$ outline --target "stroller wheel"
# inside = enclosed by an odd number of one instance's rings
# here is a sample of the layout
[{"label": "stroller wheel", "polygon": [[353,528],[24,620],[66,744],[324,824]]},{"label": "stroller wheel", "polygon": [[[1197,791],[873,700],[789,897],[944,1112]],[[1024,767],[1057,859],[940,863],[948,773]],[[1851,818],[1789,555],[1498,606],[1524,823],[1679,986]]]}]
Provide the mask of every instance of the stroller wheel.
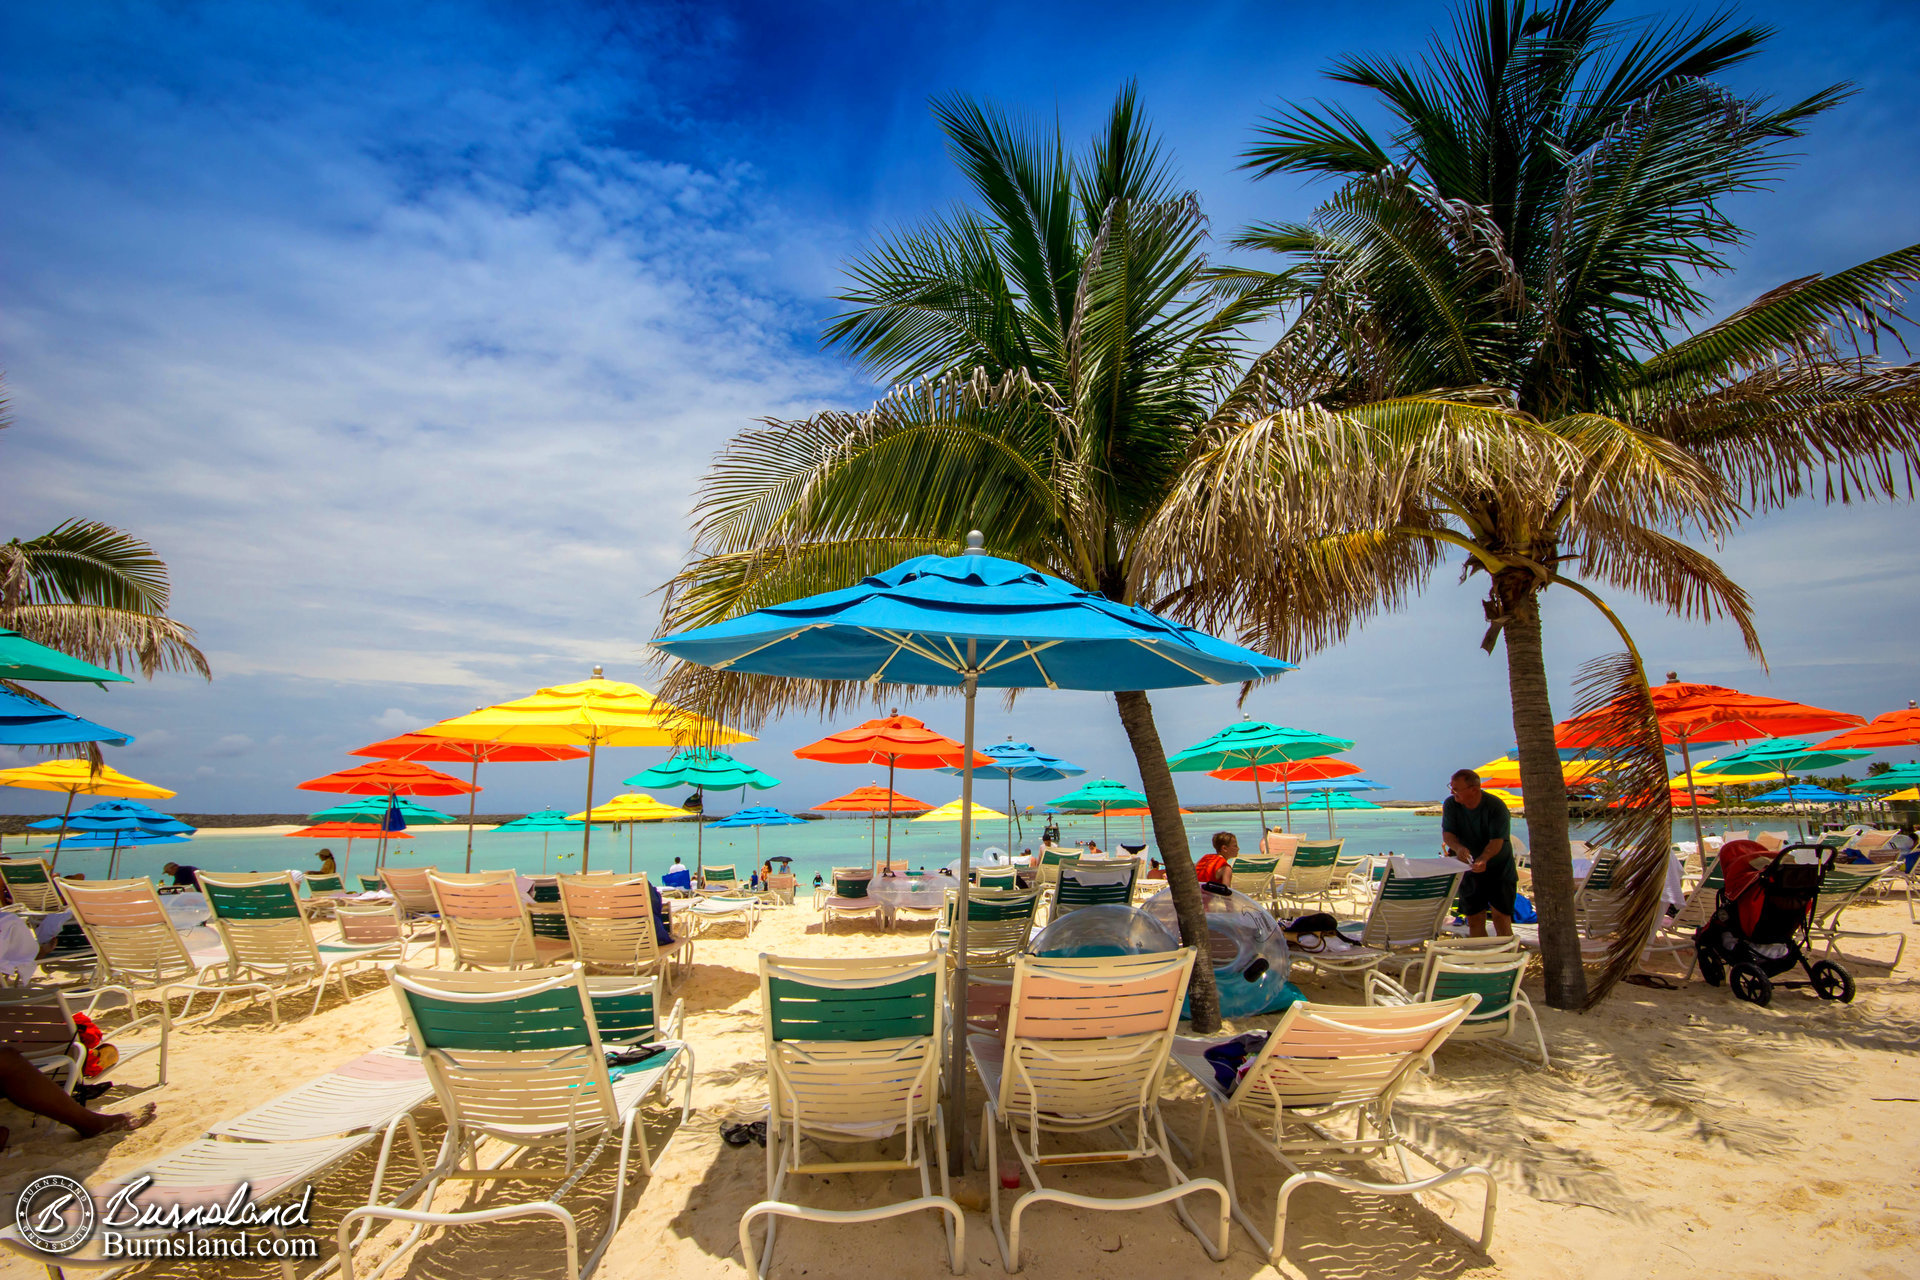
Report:
[{"label": "stroller wheel", "polygon": [[1738,999],[1761,1006],[1770,1004],[1772,992],[1772,984],[1764,972],[1754,965],[1742,963],[1733,966],[1730,973],[1730,984],[1732,992]]},{"label": "stroller wheel", "polygon": [[1856,989],[1854,980],[1848,971],[1833,961],[1821,960],[1812,965],[1809,972],[1813,986],[1823,999],[1850,1003],[1854,998]]},{"label": "stroller wheel", "polygon": [[1722,985],[1725,978],[1726,969],[1725,962],[1719,954],[1703,946],[1696,945],[1698,968],[1701,976],[1708,985],[1716,988]]}]

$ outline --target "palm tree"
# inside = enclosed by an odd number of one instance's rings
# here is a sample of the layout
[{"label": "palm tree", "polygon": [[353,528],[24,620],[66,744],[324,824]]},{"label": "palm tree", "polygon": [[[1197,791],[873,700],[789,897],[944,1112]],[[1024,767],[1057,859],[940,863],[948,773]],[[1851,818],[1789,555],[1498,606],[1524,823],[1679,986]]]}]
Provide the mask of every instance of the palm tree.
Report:
[{"label": "palm tree", "polygon": [[[1371,613],[1400,606],[1455,549],[1488,580],[1486,649],[1504,637],[1551,1003],[1578,1008],[1631,969],[1640,936],[1628,928],[1590,991],[1574,926],[1566,804],[1544,667],[1538,594],[1557,584],[1594,602],[1619,632],[1626,654],[1589,673],[1589,705],[1626,694],[1642,717],[1619,735],[1638,790],[1658,772],[1638,651],[1590,583],[1636,593],[1689,618],[1731,617],[1761,657],[1744,595],[1694,543],[1719,538],[1747,515],[1797,498],[1825,479],[1827,497],[1900,497],[1920,456],[1920,369],[1881,362],[1873,341],[1899,321],[1900,287],[1920,270],[1920,247],[1903,249],[1836,275],[1795,280],[1687,337],[1711,305],[1697,281],[1724,270],[1743,234],[1722,212],[1728,196],[1763,186],[1781,166],[1780,145],[1845,94],[1833,88],[1782,109],[1732,96],[1705,78],[1751,55],[1769,35],[1719,18],[1654,25],[1607,21],[1610,0],[1471,0],[1421,63],[1353,56],[1335,63],[1333,79],[1372,91],[1397,124],[1384,142],[1341,107],[1294,108],[1266,122],[1248,163],[1260,173],[1330,176],[1343,184],[1308,224],[1254,226],[1237,243],[1287,255],[1282,272],[1222,272],[1223,289],[1290,288],[1302,298],[1281,338],[1217,412],[1149,543],[1182,558],[1161,567],[1189,580],[1190,621],[1231,616],[1284,656],[1336,641]],[[1636,921],[1651,927],[1669,816],[1664,800],[1634,816]]]},{"label": "palm tree", "polygon": [[[865,412],[825,412],[800,421],[771,421],[738,437],[715,461],[697,496],[695,554],[667,589],[665,631],[707,624],[780,601],[837,587],[917,553],[957,554],[969,529],[985,530],[991,549],[1127,603],[1162,576],[1142,559],[1140,537],[1181,471],[1193,434],[1245,358],[1236,334],[1267,305],[1258,286],[1223,300],[1204,287],[1206,227],[1195,197],[1178,189],[1128,87],[1084,155],[1070,155],[1063,142],[960,96],[935,102],[934,112],[978,201],[884,242],[852,265],[848,305],[826,337],[897,389]],[[1145,692],[1116,693],[1186,939],[1204,945],[1205,919],[1173,782]],[[845,702],[872,697],[865,685],[803,684],[680,668],[668,677],[666,697],[745,719],[800,705],[827,715]],[[1202,965],[1192,989],[1193,1023],[1204,1031],[1219,1024],[1210,970]]]},{"label": "palm tree", "polygon": [[[208,660],[194,644],[194,630],[166,615],[170,594],[168,569],[145,541],[100,522],[72,518],[40,536],[0,542],[0,625],[17,631],[32,640],[96,664],[122,671],[137,669],[147,679],[159,672],[193,672],[210,679]],[[8,684],[9,688],[44,702],[43,695]],[[0,428],[7,426],[0,398]]]}]

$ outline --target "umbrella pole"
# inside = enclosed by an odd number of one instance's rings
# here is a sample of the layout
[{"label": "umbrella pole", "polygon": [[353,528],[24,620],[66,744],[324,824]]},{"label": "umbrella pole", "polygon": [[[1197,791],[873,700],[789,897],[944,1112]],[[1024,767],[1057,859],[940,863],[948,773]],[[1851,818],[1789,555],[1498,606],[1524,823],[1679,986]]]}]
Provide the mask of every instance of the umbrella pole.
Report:
[{"label": "umbrella pole", "polygon": [[63,812],[61,825],[49,863],[49,872],[57,869],[57,860],[63,844],[67,820],[70,816],[76,790],[68,788],[66,804]]},{"label": "umbrella pole", "polygon": [[696,796],[700,798],[701,804],[701,811],[699,820],[696,825],[696,876],[704,888],[703,851],[703,843],[705,822],[704,805],[704,793],[696,787]]},{"label": "umbrella pole", "polygon": [[[1691,814],[1695,837],[1696,849],[1701,859],[1703,877],[1710,872],[1710,865],[1705,845],[1698,805],[1691,807]],[[1678,739],[1682,754],[1684,775],[1690,788],[1693,783],[1692,770],[1687,735],[1681,734]]]},{"label": "umbrella pole", "polygon": [[[947,1065],[949,1107],[946,1118],[949,1173],[964,1173],[967,1147],[966,1050],[968,990],[967,952],[975,722],[977,683],[977,639],[967,640],[967,670],[964,674],[964,748],[962,772],[961,851],[956,906],[952,925],[954,965],[953,972],[951,1040]],[[988,1170],[988,1177],[999,1177],[997,1170]]]},{"label": "umbrella pole", "polygon": [[469,793],[469,820],[467,826],[466,855],[466,872],[470,874],[472,870],[473,834],[474,829],[475,803],[477,796],[477,771],[479,759],[478,748],[476,748],[470,778],[472,789]]},{"label": "umbrella pole", "polygon": [[[886,860],[889,867],[891,863],[891,831],[893,823],[894,793],[895,772],[897,756],[889,754],[889,773],[888,792],[889,796],[887,820]],[[874,872],[879,873],[880,869],[877,865]]]},{"label": "umbrella pole", "polygon": [[595,771],[597,760],[597,740],[589,740],[589,770],[587,786],[586,820],[583,824],[582,862],[580,868],[582,874],[587,873],[590,854],[590,837],[593,824],[592,817]]},{"label": "umbrella pole", "polygon": [[633,823],[628,823],[629,835],[629,874],[633,874],[635,857],[634,848],[634,830],[637,824]]},{"label": "umbrella pole", "polygon": [[1007,806],[1007,841],[1006,852],[1010,863],[1012,859],[1013,829],[1014,825],[1013,776],[1010,769],[1007,774],[1008,791]]},{"label": "umbrella pole", "polygon": [[1258,766],[1253,769],[1256,798],[1256,805],[1259,815],[1259,831],[1255,846],[1255,852],[1264,853],[1267,828],[1264,813],[1264,804]]},{"label": "umbrella pole", "polygon": [[1283,769],[1283,833],[1290,833],[1290,810],[1291,806],[1290,787],[1290,779],[1287,771]]},{"label": "umbrella pole", "polygon": [[1325,793],[1326,799],[1329,839],[1335,838],[1335,828],[1332,805],[1331,804],[1331,790]]}]

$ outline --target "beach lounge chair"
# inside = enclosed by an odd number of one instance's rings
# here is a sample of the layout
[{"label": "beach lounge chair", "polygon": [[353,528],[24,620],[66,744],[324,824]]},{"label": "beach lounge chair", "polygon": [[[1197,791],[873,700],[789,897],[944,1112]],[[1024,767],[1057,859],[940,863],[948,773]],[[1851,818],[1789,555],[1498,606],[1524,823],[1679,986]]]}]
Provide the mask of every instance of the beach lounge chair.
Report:
[{"label": "beach lounge chair", "polygon": [[792,874],[774,873],[765,877],[761,899],[776,905],[793,905],[797,891],[799,881],[797,876]]},{"label": "beach lounge chair", "polygon": [[436,867],[389,867],[382,872],[385,890],[393,895],[410,929],[426,925],[438,931],[440,921],[438,906],[428,879],[438,871]]},{"label": "beach lounge chair", "polygon": [[[967,964],[970,980],[1011,982],[1011,959],[1026,951],[1041,894],[1038,889],[1020,890],[973,889],[968,896]],[[947,952],[949,969],[956,965],[958,958],[951,950],[951,926],[958,905],[958,890],[948,890],[943,911],[943,923],[930,940],[933,948]]]},{"label": "beach lounge chair", "polygon": [[595,876],[559,876],[557,887],[576,956],[590,974],[658,975],[664,992],[682,979],[691,963],[693,948],[692,938],[678,938],[666,945],[659,943],[649,884],[645,875],[607,879]]},{"label": "beach lounge chair", "polygon": [[884,924],[888,914],[885,903],[869,892],[874,873],[863,867],[835,867],[831,879],[832,892],[821,901],[822,929],[826,930],[836,918],[865,915],[876,917]]},{"label": "beach lounge chair", "polygon": [[1281,861],[1277,856],[1256,856],[1243,854],[1232,861],[1231,868],[1232,875],[1231,886],[1236,892],[1243,894],[1264,906],[1270,906],[1274,899],[1275,878]]},{"label": "beach lounge chair", "polygon": [[1429,943],[1415,982],[1404,986],[1376,970],[1367,976],[1366,1003],[1378,1007],[1403,1007],[1449,1001],[1468,994],[1478,995],[1480,1001],[1451,1034],[1451,1040],[1487,1039],[1524,1044],[1519,1020],[1524,1016],[1542,1067],[1550,1063],[1541,1023],[1520,985],[1530,960],[1511,939],[1437,939]]},{"label": "beach lounge chair", "polygon": [[1365,921],[1344,923],[1338,928],[1345,947],[1320,951],[1299,951],[1293,954],[1296,962],[1305,961],[1327,975],[1365,975],[1395,953],[1419,948],[1440,935],[1457,896],[1464,869],[1416,875],[1442,860],[1421,860],[1422,865],[1391,858]]},{"label": "beach lounge chair", "polygon": [[1277,872],[1274,895],[1274,908],[1279,914],[1291,916],[1312,911],[1330,910],[1341,843],[1334,842],[1302,842],[1296,847],[1291,863],[1285,866],[1283,875]]},{"label": "beach lounge chair", "polygon": [[136,1013],[141,998],[164,1002],[177,991],[186,993],[186,1002],[175,1021],[186,1020],[199,993],[214,995],[213,1007],[205,1017],[215,1016],[226,996],[247,993],[264,996],[270,989],[269,984],[219,980],[228,958],[223,952],[189,953],[149,878],[113,881],[62,881],[60,887],[93,949],[94,965],[90,986],[115,985],[128,989],[131,1013]]},{"label": "beach lounge chair", "polygon": [[742,882],[734,865],[709,865],[704,866],[702,873],[702,887],[706,890],[714,892],[731,892],[742,887]]},{"label": "beach lounge chair", "polygon": [[406,958],[405,942],[386,936],[369,939],[365,930],[355,930],[359,941],[316,942],[289,873],[220,873],[201,871],[197,879],[212,911],[212,921],[228,953],[228,976],[232,981],[247,978],[266,985],[273,1026],[278,1027],[278,997],[314,990],[309,1016],[317,1012],[331,975],[344,999],[351,998],[346,976],[352,966],[382,959],[397,963]]},{"label": "beach lounge chair", "polygon": [[1018,889],[1018,868],[994,866],[974,869],[972,873],[973,883],[980,888],[1004,891]]},{"label": "beach lounge chair", "polygon": [[1769,852],[1780,852],[1791,839],[1791,833],[1785,830],[1776,832],[1764,831],[1757,832],[1753,838]]},{"label": "beach lounge chair", "polygon": [[691,936],[699,936],[725,923],[743,923],[749,936],[758,925],[762,904],[757,894],[745,890],[735,893],[707,894],[689,904],[677,918],[689,920]]},{"label": "beach lounge chair", "polygon": [[[1496,1181],[1484,1167],[1445,1168],[1400,1136],[1393,1115],[1393,1103],[1412,1075],[1469,1016],[1478,998],[1468,994],[1446,1001],[1382,1007],[1331,1006],[1300,1001],[1287,1010],[1237,1084],[1225,1088],[1205,1053],[1215,1042],[1182,1038],[1173,1057],[1199,1083],[1212,1111],[1234,1215],[1277,1267],[1285,1246],[1289,1201],[1297,1188],[1314,1182],[1350,1192],[1381,1195],[1414,1194],[1464,1179],[1482,1180],[1486,1194],[1478,1246],[1484,1254],[1491,1239],[1497,1199]],[[1239,1203],[1226,1120],[1237,1118],[1288,1175],[1280,1187],[1270,1243]],[[1302,1167],[1307,1164],[1355,1165],[1391,1152],[1401,1172],[1400,1181],[1380,1181]],[[1440,1172],[1416,1179],[1405,1160],[1410,1152]],[[1327,1125],[1350,1117],[1353,1137],[1332,1134]],[[1208,1129],[1203,1119],[1194,1158],[1204,1151]]]},{"label": "beach lounge chair", "polygon": [[1057,885],[1061,868],[1076,864],[1082,856],[1079,852],[1057,849],[1043,849],[1036,865],[1036,885],[1043,888],[1051,888]]},{"label": "beach lounge chair", "polygon": [[[1035,1203],[1050,1202],[1102,1210],[1135,1210],[1171,1203],[1181,1222],[1200,1239],[1216,1262],[1226,1258],[1230,1196],[1215,1179],[1192,1179],[1174,1163],[1158,1103],[1195,951],[1186,947],[1170,953],[1088,958],[1016,958],[1006,1039],[986,1033],[968,1036],[968,1052],[983,1081],[985,1158],[990,1194],[989,1212],[1007,1271],[1020,1270],[1021,1216]],[[1041,1170],[1071,1164],[1105,1164],[1158,1159],[1168,1179],[1165,1189],[1128,1197],[1101,1197],[1045,1186]],[[1003,1126],[1033,1188],[1014,1201],[1008,1227],[1003,1230],[1000,1214],[999,1130]],[[1184,1198],[1197,1194],[1218,1196],[1218,1226],[1211,1240],[1187,1211]],[[1046,1135],[1088,1134],[1107,1131],[1116,1140],[1093,1147],[1045,1145]]]},{"label": "beach lounge chair", "polygon": [[1841,915],[1891,874],[1898,864],[1890,863],[1869,866],[1829,865],[1824,872],[1809,928],[1810,940],[1825,940],[1827,955],[1836,954],[1841,939],[1897,939],[1893,959],[1886,963],[1889,969],[1896,968],[1904,953],[1906,934],[1903,930],[1867,931],[1845,929],[1840,926]]},{"label": "beach lounge chair", "polygon": [[[766,1130],[767,1195],[743,1213],[738,1232],[749,1273],[764,1278],[771,1264],[779,1218],[843,1225],[868,1222],[929,1210],[945,1214],[951,1270],[960,1275],[966,1267],[965,1226],[960,1207],[950,1198],[940,1084],[946,998],[944,966],[940,960],[784,958],[762,954],[759,959],[769,1097]],[[791,1175],[828,1176],[908,1171],[919,1174],[919,1197],[851,1210],[814,1209],[787,1199],[787,1181]],[[848,1160],[809,1157],[808,1146],[863,1144],[901,1141],[901,1153]],[[756,1250],[750,1229],[759,1218],[767,1218],[764,1243]],[[931,1175],[937,1162],[941,1193],[934,1194]]]},{"label": "beach lounge chair", "polygon": [[332,916],[338,901],[348,893],[341,877],[337,875],[309,875],[303,878],[302,885],[306,891],[303,906],[310,918],[327,918]]},{"label": "beach lounge chair", "polygon": [[370,949],[386,946],[401,950],[411,943],[419,942],[431,946],[437,966],[441,941],[437,928],[426,933],[424,940],[417,935],[410,935],[399,904],[391,900],[358,900],[344,899],[336,906],[336,921],[340,931],[338,941],[345,946]]},{"label": "beach lounge chair", "polygon": [[[77,1038],[74,1015],[80,1012],[97,1019],[105,1014],[102,1005],[111,996],[133,1012],[132,993],[123,987],[110,986],[82,992],[53,988],[25,988],[0,992],[0,1046],[15,1049],[69,1092],[82,1080],[86,1051]],[[156,1013],[102,1028],[118,1054],[115,1072],[134,1059],[149,1053],[158,1053],[156,1088],[166,1084],[171,1021],[164,1003]]]},{"label": "beach lounge chair", "polygon": [[456,969],[497,968],[512,969],[549,964],[566,956],[571,949],[567,941],[541,937],[534,931],[530,914],[512,871],[465,874],[433,872],[428,876],[444,927],[453,949]]},{"label": "beach lounge chair", "polygon": [[377,873],[373,875],[360,874],[357,878],[361,886],[361,891],[370,893],[387,891],[382,874]]},{"label": "beach lounge chair", "polygon": [[43,915],[65,910],[66,906],[47,862],[39,858],[9,858],[0,859],[0,880],[4,882],[14,905],[25,913]]},{"label": "beach lounge chair", "polygon": [[1678,912],[1659,921],[1643,953],[1643,961],[1647,956],[1665,954],[1684,959],[1684,977],[1691,978],[1697,967],[1696,933],[1711,920],[1717,906],[1718,895],[1724,881],[1718,855],[1712,857],[1710,867],[1703,879],[1690,891]]},{"label": "beach lounge chair", "polygon": [[1078,864],[1061,867],[1057,884],[1050,896],[1049,921],[1056,920],[1082,907],[1102,905],[1127,905],[1131,902],[1134,880],[1138,871],[1138,863],[1132,860],[1106,867],[1082,859]]},{"label": "beach lounge chair", "polygon": [[[448,1122],[446,1134],[417,1210],[386,1202],[350,1210],[339,1225],[341,1280],[353,1280],[352,1239],[356,1224],[376,1218],[415,1223],[410,1235],[386,1256],[391,1264],[429,1228],[539,1216],[560,1222],[565,1234],[568,1277],[579,1280],[591,1273],[623,1221],[630,1160],[637,1146],[641,1173],[650,1175],[653,1162],[639,1116],[643,1103],[665,1095],[675,1062],[690,1055],[683,1042],[665,1042],[667,1051],[635,1067],[609,1068],[585,974],[578,963],[506,973],[462,973],[399,967],[391,980],[413,1043]],[[574,1215],[559,1203],[596,1163],[617,1134],[619,1144],[608,1224],[582,1260]],[[560,1185],[541,1199],[464,1210],[432,1211],[435,1191],[447,1179],[530,1181],[555,1180]],[[565,1163],[558,1170],[511,1157],[535,1148],[559,1148]],[[508,1150],[491,1164],[481,1162],[480,1147],[492,1139]]]}]

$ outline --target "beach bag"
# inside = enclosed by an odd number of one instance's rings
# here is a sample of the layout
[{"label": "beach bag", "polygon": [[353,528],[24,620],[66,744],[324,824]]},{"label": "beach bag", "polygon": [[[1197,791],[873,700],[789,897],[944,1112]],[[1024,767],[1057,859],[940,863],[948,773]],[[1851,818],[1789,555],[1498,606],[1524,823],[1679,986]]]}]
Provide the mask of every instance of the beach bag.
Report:
[{"label": "beach bag", "polygon": [[1537,919],[1537,914],[1529,898],[1523,895],[1516,894],[1514,912],[1511,920],[1516,923],[1535,923]]},{"label": "beach bag", "polygon": [[1300,916],[1289,922],[1283,922],[1282,929],[1289,946],[1305,952],[1313,952],[1323,949],[1323,938],[1329,936],[1338,937],[1338,921],[1331,913],[1315,912]]}]

